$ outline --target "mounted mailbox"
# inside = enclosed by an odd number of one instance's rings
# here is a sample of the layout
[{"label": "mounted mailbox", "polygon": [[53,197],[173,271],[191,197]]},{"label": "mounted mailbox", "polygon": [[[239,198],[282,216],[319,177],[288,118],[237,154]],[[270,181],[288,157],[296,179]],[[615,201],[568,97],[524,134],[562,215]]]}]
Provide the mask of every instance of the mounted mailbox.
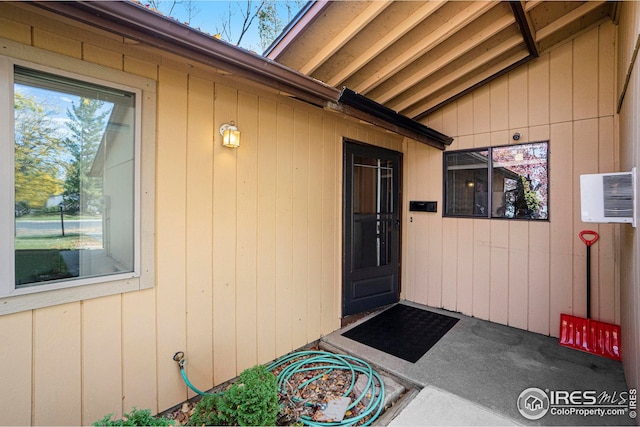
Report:
[{"label": "mounted mailbox", "polygon": [[409,211],[433,212],[437,212],[437,201],[410,201]]}]

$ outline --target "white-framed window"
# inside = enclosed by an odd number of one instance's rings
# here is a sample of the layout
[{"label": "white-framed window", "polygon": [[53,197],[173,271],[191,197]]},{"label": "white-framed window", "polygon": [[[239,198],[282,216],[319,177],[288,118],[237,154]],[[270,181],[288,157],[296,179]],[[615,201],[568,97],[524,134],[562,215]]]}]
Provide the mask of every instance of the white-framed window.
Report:
[{"label": "white-framed window", "polygon": [[0,134],[0,199],[7,201],[0,206],[0,301],[0,314],[145,288],[153,286],[153,213],[155,81],[29,47],[8,44],[15,49],[16,56],[0,56],[0,126],[7,131]]}]

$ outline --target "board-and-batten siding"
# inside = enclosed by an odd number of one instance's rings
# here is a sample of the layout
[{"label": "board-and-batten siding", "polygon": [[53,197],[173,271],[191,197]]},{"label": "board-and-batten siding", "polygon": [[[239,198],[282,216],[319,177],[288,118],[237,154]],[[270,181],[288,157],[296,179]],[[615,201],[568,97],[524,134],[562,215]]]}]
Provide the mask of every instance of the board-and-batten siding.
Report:
[{"label": "board-and-batten siding", "polygon": [[[614,89],[615,27],[609,22],[605,22],[544,54],[531,62],[462,98],[428,118],[427,124],[456,138],[449,150],[513,144],[512,135],[517,132],[522,133],[518,143],[549,140],[550,218],[549,222],[445,218],[438,214],[407,212],[404,229],[406,261],[403,274],[404,296],[409,300],[454,311],[544,334],[558,335],[560,313],[586,315],[586,247],[578,237],[579,230],[590,229],[598,231],[600,239],[592,248],[592,316],[605,322],[620,323],[619,278],[616,272],[620,262],[615,243],[619,240],[619,227],[613,225],[585,224],[580,221],[579,174],[618,171]],[[409,200],[438,200],[442,212],[442,154],[414,142],[408,144],[406,155],[409,170],[405,189]]]},{"label": "board-and-batten siding", "polygon": [[[633,167],[640,168],[640,130],[637,123],[640,116],[640,70],[637,62],[632,66],[633,55],[640,37],[640,5],[636,2],[623,2],[621,8],[618,40],[619,46],[619,54],[617,60],[617,83],[616,100],[621,97],[627,74],[631,68],[629,83],[620,111],[620,170],[627,171]],[[623,361],[626,380],[629,388],[640,388],[640,326],[640,266],[640,234],[637,228],[622,226],[620,237],[621,251],[620,274],[620,285],[621,315],[623,343]],[[636,207],[639,207],[640,191],[636,195]],[[624,325],[635,325],[630,327]]]},{"label": "board-and-batten siding", "polygon": [[[346,137],[396,150],[403,149],[401,137],[348,121],[344,118],[214,74],[212,70],[186,64],[159,51],[133,45],[105,32],[48,19],[45,12],[30,12],[26,5],[0,4],[0,37],[157,80],[156,223],[156,287],[146,290],[0,316],[0,379],[0,414],[7,425],[88,425],[110,412],[118,416],[135,406],[160,412],[191,397],[171,356],[177,351],[186,351],[189,378],[203,390],[236,376],[247,367],[273,359],[339,328],[341,300],[341,251],[342,137]],[[219,125],[234,120],[242,133],[241,148],[234,150],[221,146]]]}]

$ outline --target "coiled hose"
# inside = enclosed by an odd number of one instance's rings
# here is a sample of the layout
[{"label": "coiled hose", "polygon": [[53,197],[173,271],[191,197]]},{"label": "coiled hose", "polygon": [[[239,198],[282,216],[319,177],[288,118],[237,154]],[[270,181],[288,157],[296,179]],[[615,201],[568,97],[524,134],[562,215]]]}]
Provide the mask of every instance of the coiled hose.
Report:
[{"label": "coiled hose", "polygon": [[[362,412],[352,417],[345,417],[341,422],[326,422],[316,421],[307,416],[302,416],[300,420],[304,425],[315,427],[327,427],[352,425],[371,415],[373,415],[361,425],[368,426],[379,416],[384,407],[385,392],[384,383],[379,374],[366,362],[353,356],[336,354],[323,351],[298,351],[283,357],[266,366],[267,370],[272,371],[283,365],[287,364],[277,376],[278,389],[281,394],[288,395],[290,391],[288,385],[292,377],[297,373],[309,371],[324,371],[299,385],[297,389],[300,390],[335,370],[345,370],[351,372],[351,384],[342,396],[346,397],[352,392],[355,385],[358,373],[366,374],[367,383],[360,396],[347,407],[347,411],[353,409],[365,396],[369,397],[369,401]],[[199,395],[203,396],[214,393],[206,393],[196,388],[188,378],[184,367],[186,363],[183,352],[177,352],[172,359],[178,363],[182,377],[188,387]],[[299,398],[292,396],[290,400],[301,402]]]},{"label": "coiled hose", "polygon": [[[352,425],[371,415],[373,415],[361,425],[369,425],[377,418],[384,408],[384,383],[380,376],[369,364],[362,360],[348,355],[342,355],[321,351],[300,351],[284,356],[267,366],[267,370],[271,371],[283,365],[287,364],[277,376],[277,382],[280,393],[288,395],[290,391],[287,386],[292,376],[300,372],[324,370],[298,386],[299,391],[311,383],[322,378],[334,370],[345,370],[351,372],[351,384],[342,396],[347,397],[353,390],[357,377],[357,373],[365,374],[367,378],[366,386],[358,398],[353,401],[347,408],[347,412],[357,406],[365,396],[370,396],[369,401],[362,412],[352,417],[345,417],[341,422],[326,422],[316,421],[307,416],[302,416],[300,420],[304,425],[315,427]],[[379,393],[376,395],[376,387],[379,387]],[[290,398],[295,401],[295,397]]]}]

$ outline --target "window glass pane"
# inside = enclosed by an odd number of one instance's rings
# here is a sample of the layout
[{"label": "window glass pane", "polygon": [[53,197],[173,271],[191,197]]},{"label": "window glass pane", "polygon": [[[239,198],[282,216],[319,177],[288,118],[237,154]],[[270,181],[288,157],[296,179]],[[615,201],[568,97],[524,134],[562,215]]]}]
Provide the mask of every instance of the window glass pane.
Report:
[{"label": "window glass pane", "polygon": [[353,263],[355,269],[375,267],[386,265],[390,262],[390,247],[392,227],[393,199],[393,166],[392,161],[368,157],[355,156],[354,160],[353,181],[355,198],[353,207],[354,213],[354,246]]},{"label": "window glass pane", "polygon": [[486,149],[477,151],[445,153],[446,174],[445,191],[445,215],[479,216],[488,217],[488,157],[489,153]]},{"label": "window glass pane", "polygon": [[134,146],[135,94],[16,66],[14,92],[15,139],[15,286],[19,287],[134,271]]},{"label": "window glass pane", "polygon": [[499,147],[492,148],[493,183],[492,200],[492,217],[540,219],[548,219],[548,188],[547,165],[548,143],[542,143],[527,144]]},{"label": "window glass pane", "polygon": [[393,212],[393,202],[392,195],[393,175],[392,162],[383,160],[356,156],[354,160],[354,194],[358,196],[354,200],[354,213],[359,214],[386,213]]}]

